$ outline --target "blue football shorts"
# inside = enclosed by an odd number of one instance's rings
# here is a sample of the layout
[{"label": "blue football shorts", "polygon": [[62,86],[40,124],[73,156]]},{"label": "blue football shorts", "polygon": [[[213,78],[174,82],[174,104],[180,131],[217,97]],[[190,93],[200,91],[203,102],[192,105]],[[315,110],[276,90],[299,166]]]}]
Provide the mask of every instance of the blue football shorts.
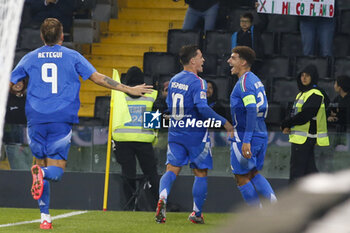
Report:
[{"label": "blue football shorts", "polygon": [[39,124],[33,125],[28,127],[28,139],[29,145],[33,155],[34,156],[39,159],[43,159],[47,158],[59,160],[67,160],[71,142],[72,130],[72,125],[67,123],[46,123],[44,124]]},{"label": "blue football shorts", "polygon": [[231,142],[231,147],[230,149],[231,153],[231,157],[230,155],[232,173],[235,174],[240,174],[240,175],[249,173],[250,171],[255,169],[260,171],[263,167],[267,146],[267,139],[258,139],[254,138],[251,142],[251,147],[252,157],[249,159],[245,158],[242,154],[242,142]]},{"label": "blue football shorts", "polygon": [[203,142],[198,146],[186,146],[186,145],[173,142],[168,142],[167,155],[167,159],[166,164],[170,164],[174,166],[181,167],[188,164],[190,161],[190,168],[201,169],[212,169],[213,167],[211,148],[210,140],[208,138],[207,142]]}]

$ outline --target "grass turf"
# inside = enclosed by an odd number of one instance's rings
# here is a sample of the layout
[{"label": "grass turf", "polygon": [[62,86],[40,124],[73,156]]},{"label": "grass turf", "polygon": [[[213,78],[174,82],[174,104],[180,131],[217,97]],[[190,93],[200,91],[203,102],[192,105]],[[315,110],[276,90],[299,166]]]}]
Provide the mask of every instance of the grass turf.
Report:
[{"label": "grass turf", "polygon": [[[204,213],[205,223],[204,225],[193,224],[187,220],[189,213],[167,213],[167,222],[164,224],[158,224],[154,222],[154,212],[141,212],[97,211],[90,211],[84,214],[53,220],[53,230],[49,232],[80,233],[78,232],[91,233],[117,232],[126,233],[171,233],[176,232],[187,233],[193,233],[197,232],[202,233],[209,232],[213,232],[216,227],[223,223],[232,214],[212,213]],[[5,208],[0,208],[0,225],[18,222],[35,220],[40,218],[39,209],[33,209]],[[39,223],[30,223],[21,225],[4,227],[0,227],[0,232],[19,232],[23,233],[30,232],[43,232],[39,227]],[[71,212],[75,210],[50,210],[51,217],[58,215]]]}]

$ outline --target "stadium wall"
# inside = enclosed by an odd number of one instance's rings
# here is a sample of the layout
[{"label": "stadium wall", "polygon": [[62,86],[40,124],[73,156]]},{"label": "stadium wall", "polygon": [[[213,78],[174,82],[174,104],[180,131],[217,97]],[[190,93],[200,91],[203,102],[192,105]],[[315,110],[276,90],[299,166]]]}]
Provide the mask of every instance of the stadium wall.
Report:
[{"label": "stadium wall", "polygon": [[[52,209],[70,209],[93,210],[101,210],[103,201],[104,179],[104,173],[66,172],[60,182],[51,184],[52,195],[50,205]],[[30,172],[24,171],[0,171],[0,207],[37,208],[37,202],[32,199],[30,192],[31,184],[32,180]],[[228,212],[233,208],[244,203],[232,177],[209,177],[208,181],[209,187],[207,199],[204,209],[205,212]],[[179,176],[174,184],[172,191],[168,201],[179,206],[179,211],[192,211],[192,192],[193,176]],[[111,174],[110,179],[108,206],[108,210],[123,210],[121,195],[122,179],[119,174]],[[287,186],[287,179],[269,179],[273,187],[277,191]]]}]

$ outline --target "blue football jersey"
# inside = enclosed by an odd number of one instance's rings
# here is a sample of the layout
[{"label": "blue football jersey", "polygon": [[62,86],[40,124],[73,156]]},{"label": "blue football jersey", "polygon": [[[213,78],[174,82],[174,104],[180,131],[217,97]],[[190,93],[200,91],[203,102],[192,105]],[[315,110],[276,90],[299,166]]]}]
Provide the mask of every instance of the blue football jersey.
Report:
[{"label": "blue football jersey", "polygon": [[201,118],[196,105],[202,102],[207,104],[207,99],[206,94],[207,86],[206,81],[202,79],[193,73],[188,71],[182,71],[174,76],[169,82],[168,95],[166,100],[171,117],[169,124],[170,125],[168,137],[168,142],[175,142],[191,146],[200,144],[205,136],[206,134],[207,128],[203,127],[195,127],[197,126],[190,123]]},{"label": "blue football jersey", "polygon": [[[267,115],[268,103],[266,95],[264,86],[260,80],[256,75],[251,72],[247,72],[239,78],[231,94],[230,99],[230,105],[232,120],[235,130],[235,135],[234,140],[237,142],[241,142],[244,138],[246,141],[244,142],[248,143],[252,137],[260,137],[267,138],[267,130],[266,125],[264,121]],[[254,125],[248,126],[249,129],[247,129],[246,121],[247,121],[247,108],[254,108],[256,112],[256,119]]]},{"label": "blue football jersey", "polygon": [[28,125],[44,123],[57,122],[78,123],[78,111],[80,107],[79,93],[80,87],[79,74],[84,81],[89,78],[96,70],[82,55],[75,51],[59,45],[53,46],[43,46],[31,52],[24,56],[12,72],[11,77],[11,82],[16,83],[28,76],[29,80],[27,89],[26,110]]}]

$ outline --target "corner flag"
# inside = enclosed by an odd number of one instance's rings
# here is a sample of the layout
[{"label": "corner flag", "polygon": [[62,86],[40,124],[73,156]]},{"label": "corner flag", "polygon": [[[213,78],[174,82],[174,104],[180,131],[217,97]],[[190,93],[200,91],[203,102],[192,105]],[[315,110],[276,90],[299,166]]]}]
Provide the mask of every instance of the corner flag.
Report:
[{"label": "corner flag", "polygon": [[[131,121],[131,118],[125,96],[123,92],[112,90],[111,93],[110,111],[109,124],[108,136],[107,149],[106,161],[105,180],[104,194],[103,205],[103,210],[106,211],[107,209],[108,192],[109,180],[110,160],[111,152],[111,148],[112,132],[119,126]],[[120,80],[118,72],[116,69],[113,69],[113,79],[119,83],[120,83]]]}]

